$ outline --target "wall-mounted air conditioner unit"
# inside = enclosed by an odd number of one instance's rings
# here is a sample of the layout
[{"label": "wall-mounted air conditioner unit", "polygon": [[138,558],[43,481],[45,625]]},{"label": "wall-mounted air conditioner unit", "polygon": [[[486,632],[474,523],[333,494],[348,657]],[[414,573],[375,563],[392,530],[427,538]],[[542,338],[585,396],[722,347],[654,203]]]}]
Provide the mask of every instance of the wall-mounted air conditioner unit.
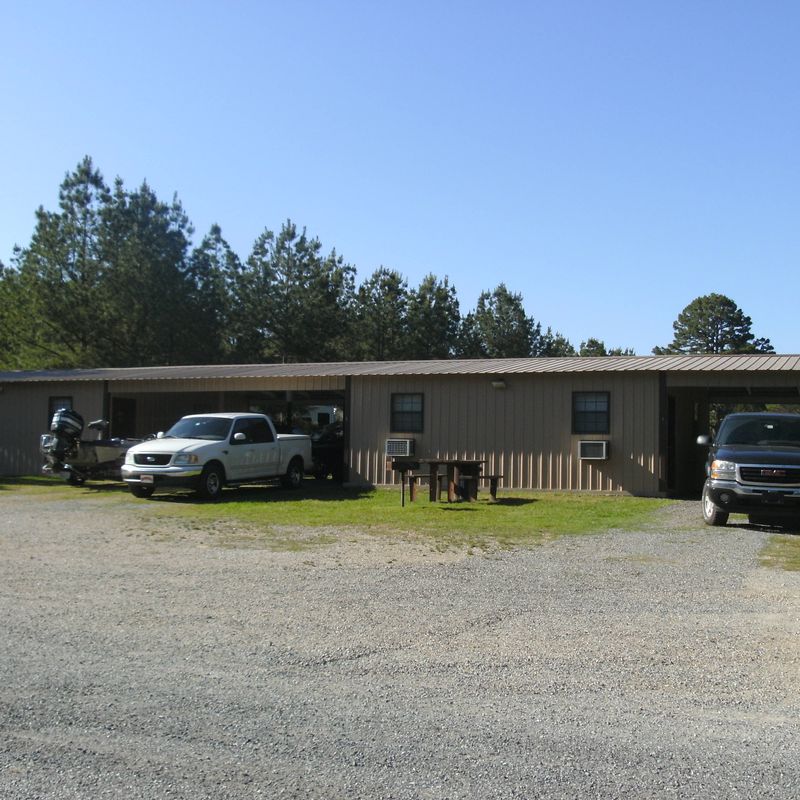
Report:
[{"label": "wall-mounted air conditioner unit", "polygon": [[387,439],[385,442],[385,454],[388,456],[413,456],[415,452],[415,439]]},{"label": "wall-mounted air conditioner unit", "polygon": [[579,458],[582,460],[607,460],[609,456],[609,441],[584,440],[579,442]]}]

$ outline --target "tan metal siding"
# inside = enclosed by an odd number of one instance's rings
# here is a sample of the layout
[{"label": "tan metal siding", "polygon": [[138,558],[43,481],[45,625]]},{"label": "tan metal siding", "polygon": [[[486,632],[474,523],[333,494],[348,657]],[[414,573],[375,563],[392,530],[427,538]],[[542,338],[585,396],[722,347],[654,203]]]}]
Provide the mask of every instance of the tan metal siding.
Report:
[{"label": "tan metal siding", "polygon": [[110,391],[114,394],[171,393],[258,391],[280,391],[284,390],[301,391],[345,390],[345,378],[340,376],[322,377],[268,378],[229,378],[158,380],[127,380],[115,381],[109,384]]},{"label": "tan metal siding", "polygon": [[[507,389],[493,389],[489,376],[399,376],[353,379],[350,415],[352,420],[350,459],[353,481],[380,484],[397,482],[397,477],[387,466],[383,447],[386,438],[404,438],[403,433],[390,431],[390,399],[393,392],[423,392],[425,399],[424,432],[406,435],[416,441],[416,456],[486,458],[485,473],[503,474],[505,487],[559,490],[624,491],[647,495],[658,494],[659,479],[658,424],[659,387],[657,375],[592,374],[506,376]],[[572,391],[608,391],[612,402],[609,436],[571,434]],[[577,450],[579,439],[609,439],[610,459],[596,462],[580,461]]]},{"label": "tan metal siding", "polygon": [[[791,387],[800,388],[800,372],[794,371],[783,372],[779,371],[737,371],[725,373],[716,371],[710,375],[702,372],[694,373],[667,373],[666,379],[668,387],[693,387],[713,389],[719,387]],[[782,359],[776,359],[777,364]]]},{"label": "tan metal siding", "polygon": [[50,384],[32,383],[4,384],[0,393],[0,473],[6,475],[26,475],[39,474],[42,464],[38,451],[39,437],[49,429],[49,397],[71,396],[73,408],[88,422],[103,416],[103,383],[81,383],[59,382]]}]

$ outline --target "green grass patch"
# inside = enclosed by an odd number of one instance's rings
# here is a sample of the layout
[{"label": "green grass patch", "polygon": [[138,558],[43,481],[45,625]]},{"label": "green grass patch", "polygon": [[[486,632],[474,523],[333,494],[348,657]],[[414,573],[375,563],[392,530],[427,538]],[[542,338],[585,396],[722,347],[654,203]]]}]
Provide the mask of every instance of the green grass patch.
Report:
[{"label": "green grass patch", "polygon": [[789,571],[800,571],[800,536],[787,534],[775,534],[770,537],[767,543],[762,549],[759,555],[760,563],[764,566],[783,569]]},{"label": "green grass patch", "polygon": [[[422,538],[434,549],[488,549],[534,545],[559,536],[602,532],[612,529],[632,529],[645,523],[652,514],[670,501],[626,496],[501,490],[497,502],[489,502],[487,491],[476,502],[432,503],[425,497],[402,507],[399,489],[345,489],[330,483],[307,481],[299,491],[288,491],[276,486],[256,486],[225,490],[219,503],[200,502],[189,493],[157,493],[150,501],[134,499],[122,484],[91,482],[78,488],[50,478],[22,478],[0,480],[2,490],[57,499],[79,498],[128,503],[141,508],[144,526],[158,536],[158,518],[167,517],[180,523],[178,530],[190,535],[209,531],[218,546],[265,546],[282,551],[327,545],[337,540],[326,528],[342,533],[368,534],[389,539]],[[168,539],[176,536],[164,531]]]},{"label": "green grass patch", "polygon": [[408,534],[425,535],[438,550],[453,547],[504,547],[535,544],[560,535],[593,533],[613,529],[631,529],[641,524],[668,501],[648,498],[531,492],[503,492],[496,503],[482,498],[473,503],[431,503],[427,498],[401,506],[400,492],[396,489],[352,490],[326,487],[289,492],[274,488],[246,488],[226,492],[220,504],[200,504],[184,496],[155,496],[161,513],[211,522],[221,519],[235,519],[257,528],[274,529],[327,527],[365,531],[378,535],[402,536]]},{"label": "green grass patch", "polygon": [[71,485],[61,478],[45,476],[25,476],[21,477],[0,477],[0,492],[12,492],[23,495],[41,496],[48,499],[65,499],[79,497],[104,497],[122,499],[126,499],[130,496],[126,486],[119,483],[104,481],[90,482],[81,486],[75,486]]}]

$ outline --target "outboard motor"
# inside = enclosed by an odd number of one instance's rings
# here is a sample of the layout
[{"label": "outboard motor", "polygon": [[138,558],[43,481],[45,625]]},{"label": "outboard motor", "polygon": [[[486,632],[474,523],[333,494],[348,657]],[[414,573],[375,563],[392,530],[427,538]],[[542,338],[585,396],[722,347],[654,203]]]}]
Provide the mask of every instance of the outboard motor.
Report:
[{"label": "outboard motor", "polygon": [[50,427],[53,437],[51,452],[57,461],[62,461],[69,455],[75,455],[84,426],[84,421],[81,415],[71,409],[63,408],[56,411],[53,416]]},{"label": "outboard motor", "polygon": [[120,471],[127,449],[142,440],[136,439],[106,439],[109,428],[109,421],[100,419],[89,423],[87,428],[97,433],[97,438],[90,440],[80,439],[84,429],[84,418],[74,410],[64,408],[54,412],[50,426],[50,432],[40,436],[40,452],[44,458],[43,473],[47,475],[57,475],[78,486],[89,478],[121,479]]}]

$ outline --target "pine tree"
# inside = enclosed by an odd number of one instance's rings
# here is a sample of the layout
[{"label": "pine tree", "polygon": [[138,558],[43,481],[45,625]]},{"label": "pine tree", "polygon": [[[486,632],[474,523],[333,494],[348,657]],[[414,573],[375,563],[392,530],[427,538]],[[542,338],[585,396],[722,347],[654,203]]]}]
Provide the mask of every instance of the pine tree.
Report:
[{"label": "pine tree", "polygon": [[240,341],[243,336],[241,329],[241,311],[237,303],[237,295],[242,266],[238,258],[222,235],[220,225],[214,224],[198,246],[193,250],[189,258],[187,274],[193,295],[191,304],[201,310],[190,322],[195,353],[189,354],[191,363],[203,363],[234,362],[239,360]]},{"label": "pine tree", "polygon": [[15,275],[9,279],[8,290],[13,286],[15,309],[13,322],[16,358],[28,368],[97,366],[98,360],[98,337],[103,328],[107,312],[102,291],[107,265],[101,245],[103,217],[110,195],[101,175],[87,155],[73,172],[67,174],[59,189],[59,212],[50,212],[41,207],[36,211],[36,226],[29,246],[16,252],[13,263]]},{"label": "pine tree", "polygon": [[256,241],[241,281],[242,299],[248,322],[250,353],[256,348],[264,360],[271,361],[328,361],[342,358],[350,347],[354,289],[354,269],[333,251],[326,258],[321,255],[322,245],[318,239],[308,237],[305,228],[301,231],[288,219],[278,234],[265,230]]},{"label": "pine tree", "polygon": [[458,334],[461,321],[455,287],[451,286],[447,277],[442,280],[429,273],[422,281],[417,289],[410,291],[408,302],[408,317],[407,357],[411,359],[444,359],[452,357],[456,353]]},{"label": "pine tree", "polygon": [[731,299],[721,294],[713,293],[697,298],[685,307],[673,324],[674,336],[673,341],[665,347],[654,347],[653,354],[682,353],[773,353],[774,351],[769,339],[756,339],[751,331],[752,320]]},{"label": "pine tree", "polygon": [[355,317],[356,321],[355,335],[358,358],[365,360],[391,360],[404,358],[407,333],[408,290],[407,283],[400,273],[382,266],[361,284],[356,295]]}]

